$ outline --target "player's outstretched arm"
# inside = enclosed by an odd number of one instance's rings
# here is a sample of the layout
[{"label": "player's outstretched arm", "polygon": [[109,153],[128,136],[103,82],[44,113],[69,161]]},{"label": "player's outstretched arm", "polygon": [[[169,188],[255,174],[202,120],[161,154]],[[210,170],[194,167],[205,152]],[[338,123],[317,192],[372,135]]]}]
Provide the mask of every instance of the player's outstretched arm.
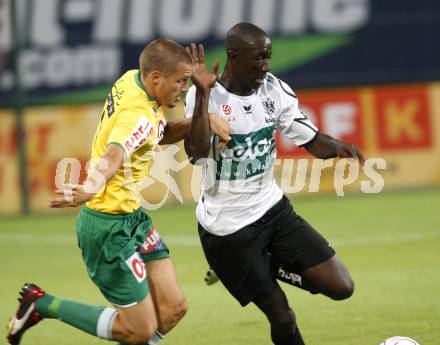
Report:
[{"label": "player's outstretched arm", "polygon": [[199,45],[199,50],[193,42],[191,48],[187,48],[188,53],[190,53],[194,61],[191,79],[196,88],[196,95],[191,125],[185,137],[185,151],[190,158],[190,162],[194,164],[200,159],[208,157],[211,143],[211,132],[209,120],[208,109],[210,90],[215,84],[218,76],[218,71],[219,61],[214,62],[212,73],[208,71],[204,63],[204,50],[203,45]]},{"label": "player's outstretched arm", "polygon": [[337,157],[344,158],[350,158],[357,159],[362,166],[364,164],[365,160],[364,156],[362,152],[356,145],[345,142],[334,138],[326,134],[318,132],[315,137],[312,141],[304,145],[304,147],[307,151],[313,155],[318,158],[325,159]]},{"label": "player's outstretched arm", "polygon": [[[159,143],[160,145],[173,144],[183,140],[190,127],[191,123],[191,118],[175,121],[168,121],[166,126],[164,135],[162,139]],[[230,140],[229,129],[229,123],[225,120],[221,118],[216,116],[212,113],[209,113],[209,121],[211,130],[215,133],[220,137],[220,141],[225,143]]]},{"label": "player's outstretched arm", "polygon": [[115,144],[108,145],[106,153],[97,161],[93,169],[89,172],[86,180],[83,185],[66,185],[65,189],[55,191],[58,196],[49,200],[49,207],[54,208],[75,207],[81,205],[89,200],[107,184],[107,182],[113,178],[124,161],[124,152],[122,148]]},{"label": "player's outstretched arm", "polygon": [[191,119],[187,118],[182,120],[168,121],[166,125],[164,135],[162,139],[159,143],[160,145],[173,144],[178,142],[184,139],[186,133],[189,129],[191,123]]}]

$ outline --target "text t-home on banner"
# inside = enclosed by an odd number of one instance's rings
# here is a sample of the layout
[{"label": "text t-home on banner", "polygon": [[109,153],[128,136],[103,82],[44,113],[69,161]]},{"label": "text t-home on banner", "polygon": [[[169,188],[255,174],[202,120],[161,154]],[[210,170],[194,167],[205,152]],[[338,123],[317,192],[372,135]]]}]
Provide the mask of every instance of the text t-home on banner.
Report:
[{"label": "text t-home on banner", "polygon": [[[261,27],[271,36],[273,46],[272,71],[295,88],[373,84],[395,82],[431,81],[440,79],[440,47],[437,43],[440,30],[440,2],[436,0],[389,0],[385,1],[365,0],[130,0],[15,0],[16,18],[21,25],[18,31],[23,46],[18,59],[21,72],[21,83],[25,92],[25,101],[43,103],[97,101],[108,91],[108,87],[126,70],[138,67],[138,55],[147,42],[159,37],[174,39],[185,46],[193,41],[205,44],[208,62],[217,57],[224,63],[223,39],[228,29],[237,22],[248,21]],[[12,38],[10,7],[13,1],[5,0],[1,11],[0,48],[4,55],[5,68],[0,77],[0,106],[12,103],[15,79],[9,54],[16,39]]]}]

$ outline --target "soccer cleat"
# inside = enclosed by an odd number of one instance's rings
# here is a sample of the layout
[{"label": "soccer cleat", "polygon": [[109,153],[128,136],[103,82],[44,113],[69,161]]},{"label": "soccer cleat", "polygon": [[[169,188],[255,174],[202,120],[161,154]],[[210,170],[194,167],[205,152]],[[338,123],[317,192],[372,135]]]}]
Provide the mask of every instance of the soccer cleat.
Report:
[{"label": "soccer cleat", "polygon": [[15,315],[11,317],[8,325],[7,336],[7,340],[9,344],[14,345],[20,344],[21,337],[26,330],[40,322],[42,318],[41,317],[35,308],[35,302],[46,294],[42,289],[35,285],[27,282],[20,291],[21,298],[19,298],[19,307]]},{"label": "soccer cleat", "polygon": [[210,268],[207,272],[205,277],[204,279],[207,285],[211,285],[217,282],[219,279],[215,272]]}]

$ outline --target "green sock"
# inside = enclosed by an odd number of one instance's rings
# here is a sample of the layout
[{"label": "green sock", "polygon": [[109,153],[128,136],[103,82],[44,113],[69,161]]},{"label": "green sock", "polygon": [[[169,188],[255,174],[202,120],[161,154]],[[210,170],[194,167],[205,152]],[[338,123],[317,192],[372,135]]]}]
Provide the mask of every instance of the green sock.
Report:
[{"label": "green sock", "polygon": [[36,301],[35,306],[36,309],[43,318],[55,318],[74,327],[93,335],[106,339],[111,339],[112,333],[112,327],[113,321],[117,313],[115,310],[101,306],[97,306],[82,304],[74,301],[62,300],[47,294]]}]

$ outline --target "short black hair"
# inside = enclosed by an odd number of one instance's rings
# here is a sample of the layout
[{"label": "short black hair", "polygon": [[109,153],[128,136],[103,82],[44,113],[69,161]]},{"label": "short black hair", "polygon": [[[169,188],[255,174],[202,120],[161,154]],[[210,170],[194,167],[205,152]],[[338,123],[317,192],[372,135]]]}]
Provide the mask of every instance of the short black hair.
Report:
[{"label": "short black hair", "polygon": [[225,46],[227,51],[232,50],[239,50],[243,48],[247,48],[255,46],[255,40],[268,37],[267,33],[263,30],[257,26],[251,23],[246,22],[242,22],[235,25],[227,32],[225,40]]}]

